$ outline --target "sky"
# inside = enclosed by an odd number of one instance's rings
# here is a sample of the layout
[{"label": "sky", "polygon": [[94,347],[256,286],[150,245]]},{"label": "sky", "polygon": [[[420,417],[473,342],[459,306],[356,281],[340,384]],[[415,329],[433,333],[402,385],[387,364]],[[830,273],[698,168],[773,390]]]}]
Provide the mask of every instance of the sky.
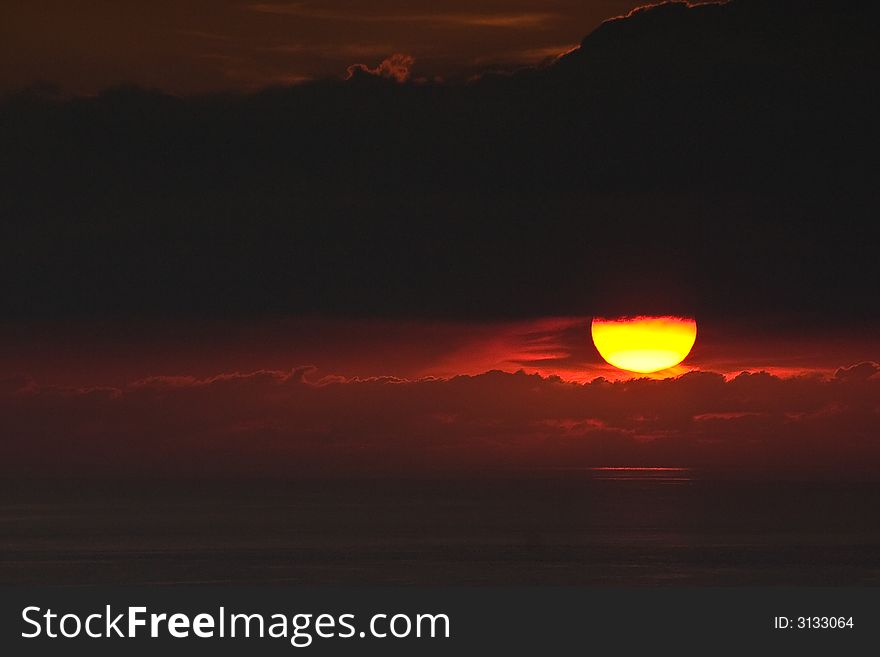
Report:
[{"label": "sky", "polygon": [[303,366],[312,367],[314,378],[337,377],[344,379],[387,377],[405,380],[476,375],[492,370],[554,376],[569,382],[586,383],[600,377],[616,381],[641,376],[658,380],[698,370],[716,372],[729,380],[744,371],[763,371],[781,377],[804,375],[830,377],[839,369],[876,356],[875,331],[848,327],[792,330],[774,324],[732,319],[698,321],[698,338],[686,361],[678,367],[651,375],[636,375],[607,365],[593,346],[590,331],[591,316],[482,321],[309,318],[247,319],[214,321],[142,320],[35,322],[2,326],[0,375],[10,380],[24,375],[46,385],[75,388],[110,385],[117,386],[158,375],[206,378],[229,372],[280,371]]},{"label": "sky", "polygon": [[[879,271],[872,247],[880,237],[876,216],[876,102],[869,81],[877,53],[862,6],[780,1],[693,6],[667,4],[593,27],[577,27],[584,45],[548,65],[505,76],[488,74],[468,84],[400,81],[405,62],[353,69],[351,77],[236,94],[180,97],[127,86],[86,97],[60,97],[43,88],[9,96],[0,103],[0,145],[5,163],[0,192],[8,210],[0,247],[0,307],[8,321],[61,318],[249,318],[314,315],[368,318],[486,320],[603,314],[692,314],[704,319],[780,320],[790,327],[865,324],[880,319],[880,306],[869,303]],[[85,68],[99,72],[103,64],[96,44]]]},{"label": "sky", "polygon": [[641,3],[630,0],[408,0],[379,0],[367,3],[344,0],[257,2],[245,0],[159,0],[147,3],[130,0],[73,3],[56,0],[33,2],[14,0],[0,8],[0,90],[9,91],[40,83],[56,85],[66,93],[91,94],[112,85],[133,84],[177,94],[224,90],[251,90],[269,85],[294,83],[307,79],[344,76],[349,66],[361,64],[373,69],[394,55],[402,55],[413,78],[464,78],[494,67],[505,69],[534,64],[571,49],[603,20],[626,13]]},{"label": "sky", "polygon": [[[31,88],[0,100],[0,193],[4,215],[0,235],[0,470],[9,474],[85,476],[425,474],[610,466],[723,468],[738,473],[861,478],[880,475],[880,403],[878,201],[875,10],[865,4],[738,0],[722,5],[667,4],[601,23],[632,8],[629,3],[499,2],[374,3],[174,3],[4,3],[2,89]],[[591,316],[692,315],[699,325],[696,348],[676,370],[638,379],[604,365],[588,339]],[[567,53],[542,66],[504,75],[490,74],[496,64],[534,63],[553,51]],[[248,93],[192,95],[222,89]]]},{"label": "sky", "polygon": [[880,417],[880,364],[870,359],[876,352],[876,334],[779,335],[732,323],[701,326],[695,348],[681,366],[651,375],[635,375],[604,364],[590,341],[588,317],[557,317],[515,322],[463,323],[308,319],[204,325],[67,325],[65,329],[32,327],[24,334],[3,336],[7,352],[0,375],[0,427],[7,438],[0,449],[4,473],[16,476],[106,477],[293,476],[299,477],[382,476],[545,476],[556,470],[603,467],[686,467],[734,478],[859,479],[874,476],[880,467],[875,430]]}]

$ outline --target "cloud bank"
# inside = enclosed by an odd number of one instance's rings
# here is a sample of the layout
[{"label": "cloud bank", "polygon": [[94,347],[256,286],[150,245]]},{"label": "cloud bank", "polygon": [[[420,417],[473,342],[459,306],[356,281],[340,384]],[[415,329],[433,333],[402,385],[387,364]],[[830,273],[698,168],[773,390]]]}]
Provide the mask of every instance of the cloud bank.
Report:
[{"label": "cloud bank", "polygon": [[290,475],[295,476],[379,475],[407,476],[465,473],[498,473],[599,466],[673,466],[719,468],[733,474],[787,476],[875,476],[880,474],[880,364],[867,362],[840,369],[832,376],[809,375],[784,378],[761,372],[744,373],[729,379],[711,372],[694,372],[672,379],[609,382],[601,377],[582,385],[552,377],[494,371],[475,376],[410,380],[388,377],[357,379],[316,375],[314,368],[222,374],[211,377],[152,377],[118,387],[67,388],[41,385],[25,377],[0,381],[0,430],[4,436],[0,456],[5,475],[56,476]]},{"label": "cloud bank", "polygon": [[[0,240],[0,307],[9,319],[91,316],[243,317],[311,314],[470,319],[588,314],[691,314],[720,318],[795,314],[804,321],[878,319],[874,282],[878,279],[877,105],[873,82],[877,59],[874,12],[863,3],[735,2],[719,5],[665,5],[604,24],[554,63],[509,74],[485,75],[470,83],[434,82],[427,51],[379,34],[351,34],[336,58],[335,78],[247,94],[177,97],[125,86],[80,99],[26,92],[0,100],[0,144],[5,174],[0,180],[6,220]],[[337,40],[283,32],[260,43],[260,53],[274,62],[259,77],[267,83],[297,81],[303,71],[274,60],[298,53],[323,62]],[[244,79],[255,79],[254,64],[191,34],[185,37],[209,43],[204,54]],[[544,57],[543,44],[517,38],[488,54],[539,48],[528,57]],[[337,79],[351,63],[366,62],[349,81]],[[249,16],[277,20],[272,14],[241,12]],[[569,42],[552,33],[550,45]]]}]

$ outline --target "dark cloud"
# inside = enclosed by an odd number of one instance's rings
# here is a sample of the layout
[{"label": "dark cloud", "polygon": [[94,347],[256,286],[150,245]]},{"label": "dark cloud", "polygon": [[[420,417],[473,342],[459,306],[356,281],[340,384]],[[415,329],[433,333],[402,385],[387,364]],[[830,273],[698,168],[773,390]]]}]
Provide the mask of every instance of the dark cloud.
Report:
[{"label": "dark cloud", "polygon": [[33,93],[10,97],[0,107],[1,197],[5,208],[0,247],[0,307],[8,318],[91,316],[269,316],[320,313],[348,316],[492,317],[671,312],[718,319],[780,316],[793,324],[860,323],[878,316],[873,300],[877,269],[877,104],[872,82],[877,56],[872,4],[736,0],[725,5],[659,7],[606,23],[555,64],[510,75],[485,75],[472,84],[395,83],[410,71],[405,61],[391,58],[372,75],[238,94],[177,98],[127,87],[68,101]]},{"label": "dark cloud", "polygon": [[880,373],[880,367],[876,362],[864,362],[848,367],[839,368],[835,374],[835,378],[843,380],[860,381],[878,378],[878,373]]},{"label": "dark cloud", "polygon": [[558,378],[496,371],[474,376],[412,380],[389,377],[350,379],[317,375],[311,367],[292,370],[223,374],[210,377],[153,377],[120,387],[62,388],[22,380],[0,387],[3,471],[36,475],[294,474],[425,474],[598,466],[704,466],[744,475],[769,472],[776,476],[877,476],[880,466],[876,429],[880,414],[880,378],[817,375],[780,378],[766,373],[744,373],[728,380],[712,372],[693,372],[674,379],[610,381],[600,378],[586,384],[568,383]]}]

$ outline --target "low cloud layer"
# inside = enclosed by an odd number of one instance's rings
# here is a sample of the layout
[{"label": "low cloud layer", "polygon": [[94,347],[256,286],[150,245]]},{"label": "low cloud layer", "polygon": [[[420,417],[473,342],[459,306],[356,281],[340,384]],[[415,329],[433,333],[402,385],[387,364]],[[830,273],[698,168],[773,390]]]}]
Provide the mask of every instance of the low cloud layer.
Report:
[{"label": "low cloud layer", "polygon": [[597,466],[684,466],[722,468],[731,473],[796,476],[875,476],[880,473],[880,364],[867,362],[840,369],[832,376],[808,375],[784,378],[761,372],[727,378],[711,372],[694,372],[672,379],[609,382],[601,377],[583,385],[551,377],[494,371],[475,376],[410,380],[394,378],[347,379],[317,375],[313,368],[223,374],[207,378],[153,377],[118,387],[63,388],[43,386],[24,377],[0,381],[0,430],[5,437],[0,452],[4,473],[29,476],[86,475],[137,476],[196,475],[418,475],[442,473],[497,473]]}]

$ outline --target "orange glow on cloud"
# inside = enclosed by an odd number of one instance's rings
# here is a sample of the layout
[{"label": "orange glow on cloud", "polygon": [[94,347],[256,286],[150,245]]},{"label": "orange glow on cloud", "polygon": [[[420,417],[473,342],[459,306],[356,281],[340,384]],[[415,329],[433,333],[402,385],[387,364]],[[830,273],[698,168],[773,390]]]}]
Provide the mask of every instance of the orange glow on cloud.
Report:
[{"label": "orange glow on cloud", "polygon": [[622,370],[641,373],[650,373],[675,367],[687,357],[694,345],[697,331],[696,322],[692,319],[676,317],[632,317],[615,319],[594,318],[591,324],[591,332],[594,344],[605,361]]},{"label": "orange glow on cloud", "polygon": [[316,366],[315,378],[326,376],[363,379],[387,376],[410,380],[482,374],[492,370],[536,374],[584,384],[600,377],[612,382],[640,378],[661,379],[679,376],[692,371],[715,372],[730,380],[743,372],[764,372],[784,378],[803,376],[832,377],[838,368],[867,360],[877,360],[876,327],[846,331],[783,332],[768,323],[700,320],[700,338],[683,364],[652,374],[634,374],[605,363],[589,338],[591,316],[538,318],[499,322],[429,322],[386,320],[285,319],[256,322],[147,324],[79,323],[32,325],[26,331],[0,326],[0,339],[7,349],[0,363],[0,385],[5,377],[28,376],[41,383],[75,387],[117,385],[153,376],[211,377],[220,372],[247,372],[259,370],[285,370],[303,365]]}]

